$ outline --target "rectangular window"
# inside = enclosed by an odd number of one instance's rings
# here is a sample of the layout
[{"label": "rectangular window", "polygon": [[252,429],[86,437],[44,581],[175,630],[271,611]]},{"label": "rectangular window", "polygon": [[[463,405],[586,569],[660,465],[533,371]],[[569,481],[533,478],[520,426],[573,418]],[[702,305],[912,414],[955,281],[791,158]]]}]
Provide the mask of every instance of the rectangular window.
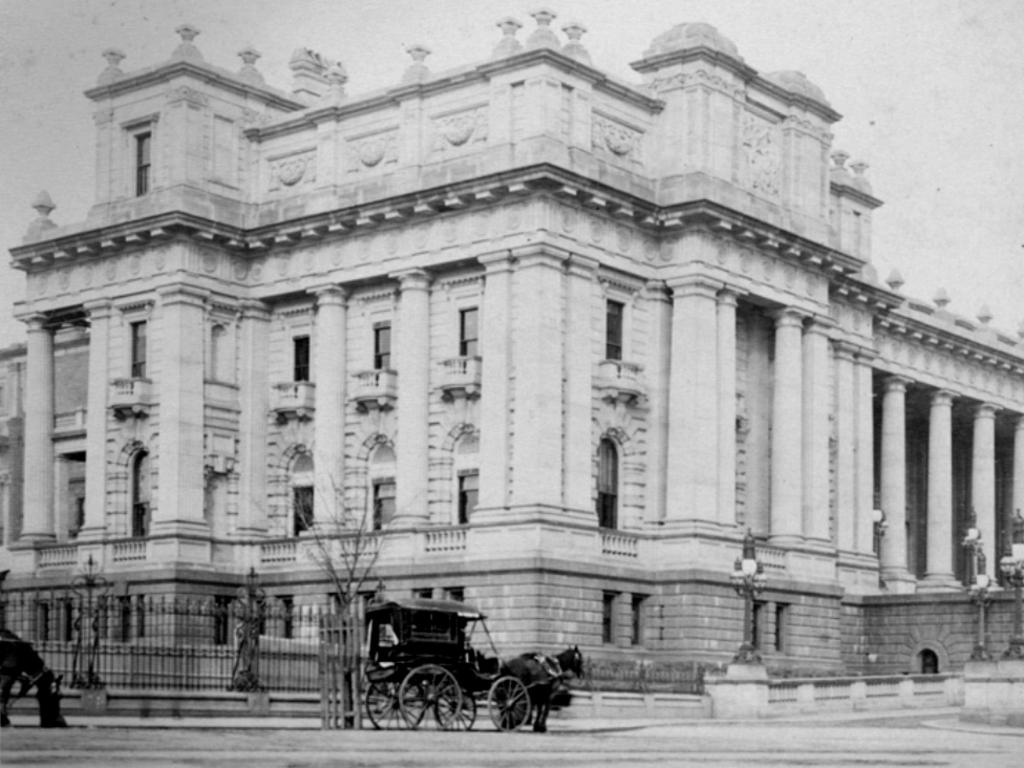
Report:
[{"label": "rectangular window", "polygon": [[396,486],[394,480],[378,480],[373,483],[373,530],[380,530],[391,521],[395,512],[395,500]]},{"label": "rectangular window", "polygon": [[219,595],[214,597],[213,612],[213,641],[215,645],[227,645],[229,641],[230,609],[231,600],[230,596]]},{"label": "rectangular window", "polygon": [[147,321],[139,321],[131,323],[131,378],[146,378],[147,339]]},{"label": "rectangular window", "polygon": [[390,322],[382,322],[374,325],[373,332],[374,353],[373,362],[373,366],[375,370],[386,370],[391,368],[391,326]]},{"label": "rectangular window", "polygon": [[478,309],[474,307],[460,310],[459,317],[459,355],[463,357],[476,357],[479,353],[478,328]]},{"label": "rectangular window", "polygon": [[149,521],[149,505],[145,502],[137,502],[132,505],[131,535],[136,538],[140,537],[144,537],[148,535]]},{"label": "rectangular window", "polygon": [[602,641],[607,644],[614,643],[614,607],[617,593],[605,591],[602,596]]},{"label": "rectangular window", "polygon": [[779,603],[776,603],[775,607],[774,650],[780,652],[784,651],[786,629],[788,610],[788,605]]},{"label": "rectangular window", "polygon": [[645,600],[645,595],[633,594],[631,602],[631,643],[638,646],[643,644],[643,608]]},{"label": "rectangular window", "polygon": [[622,360],[623,319],[624,305],[620,302],[609,300],[606,304],[606,339],[605,360]]},{"label": "rectangular window", "polygon": [[429,587],[425,588],[418,588],[413,590],[413,598],[427,599],[433,599],[433,589]]},{"label": "rectangular window", "polygon": [[308,382],[310,379],[310,337],[305,336],[297,336],[293,338],[293,381],[298,382]]},{"label": "rectangular window", "polygon": [[135,133],[135,167],[136,171],[135,186],[136,197],[146,195],[150,189],[151,175],[151,154],[152,136],[151,132]]},{"label": "rectangular window", "polygon": [[297,535],[311,528],[314,520],[314,488],[310,486],[293,486],[293,535]]},{"label": "rectangular window", "polygon": [[479,484],[479,472],[467,472],[459,475],[458,480],[458,524],[468,524],[478,502]]},{"label": "rectangular window", "polygon": [[458,602],[465,602],[465,591],[464,587],[450,587],[445,589],[446,599]]}]

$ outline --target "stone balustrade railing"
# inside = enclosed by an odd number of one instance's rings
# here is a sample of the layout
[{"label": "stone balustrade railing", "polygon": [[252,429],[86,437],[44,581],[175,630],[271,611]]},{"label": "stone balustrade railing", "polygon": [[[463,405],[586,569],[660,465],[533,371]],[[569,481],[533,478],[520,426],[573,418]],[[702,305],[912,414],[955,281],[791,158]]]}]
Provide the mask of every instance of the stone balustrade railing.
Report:
[{"label": "stone balustrade railing", "polygon": [[773,716],[805,711],[883,709],[953,706],[963,703],[963,678],[958,675],[913,675],[858,677],[773,679],[768,684],[768,715]]}]

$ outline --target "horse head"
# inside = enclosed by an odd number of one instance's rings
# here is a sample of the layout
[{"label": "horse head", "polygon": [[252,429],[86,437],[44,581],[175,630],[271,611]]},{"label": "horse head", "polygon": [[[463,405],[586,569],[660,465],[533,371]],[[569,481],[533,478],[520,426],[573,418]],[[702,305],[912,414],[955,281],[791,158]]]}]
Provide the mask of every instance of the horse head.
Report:
[{"label": "horse head", "polygon": [[557,657],[559,665],[565,675],[581,679],[584,677],[584,658],[577,644],[561,652]]}]

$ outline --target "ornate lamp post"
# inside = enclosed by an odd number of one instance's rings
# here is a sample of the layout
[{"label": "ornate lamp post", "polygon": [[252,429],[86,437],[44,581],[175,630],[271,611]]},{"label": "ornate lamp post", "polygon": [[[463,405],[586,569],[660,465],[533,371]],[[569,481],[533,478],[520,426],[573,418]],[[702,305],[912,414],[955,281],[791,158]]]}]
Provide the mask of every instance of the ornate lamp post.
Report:
[{"label": "ornate lamp post", "polygon": [[1017,509],[1012,526],[1012,537],[1007,537],[1008,545],[1000,562],[1000,569],[1008,584],[1013,585],[1014,591],[1013,629],[1007,650],[1003,653],[1003,658],[1024,660],[1024,626],[1022,626],[1022,587],[1024,587],[1024,518]]},{"label": "ornate lamp post", "polygon": [[876,507],[872,511],[873,535],[873,551],[877,556],[880,552],[882,539],[885,535],[886,530],[888,526],[884,510]]},{"label": "ornate lamp post", "polygon": [[749,527],[743,543],[742,557],[736,559],[731,579],[733,585],[738,595],[744,598],[744,618],[743,641],[733,659],[733,663],[744,663],[757,664],[762,661],[753,632],[753,598],[762,591],[766,584],[766,578],[763,572],[763,564],[756,559],[755,540]]},{"label": "ornate lamp post", "polygon": [[964,580],[964,584],[970,589],[974,587],[977,570],[977,560],[979,553],[983,557],[981,537],[981,533],[977,525],[975,512],[972,507],[967,523],[967,528],[962,543],[964,549],[966,553],[966,572]]},{"label": "ornate lamp post", "polygon": [[986,561],[984,553],[980,547],[980,536],[975,539],[979,542],[979,546],[975,547],[975,569],[974,582],[969,589],[970,598],[978,607],[978,622],[976,642],[970,657],[971,661],[989,661],[993,658],[987,649],[987,643],[986,610],[992,599],[990,593],[990,580],[986,572]]},{"label": "ornate lamp post", "polygon": [[72,579],[71,588],[79,597],[79,613],[74,623],[75,641],[72,668],[72,684],[76,687],[88,689],[101,688],[103,683],[96,669],[101,634],[99,624],[104,602],[111,586],[110,582],[100,573],[100,567],[90,553],[81,573]]}]

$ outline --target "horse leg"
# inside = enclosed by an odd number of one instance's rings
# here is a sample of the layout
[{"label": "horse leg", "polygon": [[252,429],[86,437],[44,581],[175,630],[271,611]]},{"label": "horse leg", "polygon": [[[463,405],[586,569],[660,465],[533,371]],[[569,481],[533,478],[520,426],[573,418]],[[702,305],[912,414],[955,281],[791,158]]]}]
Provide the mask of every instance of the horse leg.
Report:
[{"label": "horse leg", "polygon": [[533,727],[534,732],[543,733],[547,732],[546,724],[547,716],[550,705],[550,688],[546,685],[539,693],[536,707],[537,711]]},{"label": "horse leg", "polygon": [[9,676],[0,677],[0,727],[6,727],[10,725],[10,720],[8,716],[8,703],[10,696],[10,692],[14,682],[14,678]]}]

